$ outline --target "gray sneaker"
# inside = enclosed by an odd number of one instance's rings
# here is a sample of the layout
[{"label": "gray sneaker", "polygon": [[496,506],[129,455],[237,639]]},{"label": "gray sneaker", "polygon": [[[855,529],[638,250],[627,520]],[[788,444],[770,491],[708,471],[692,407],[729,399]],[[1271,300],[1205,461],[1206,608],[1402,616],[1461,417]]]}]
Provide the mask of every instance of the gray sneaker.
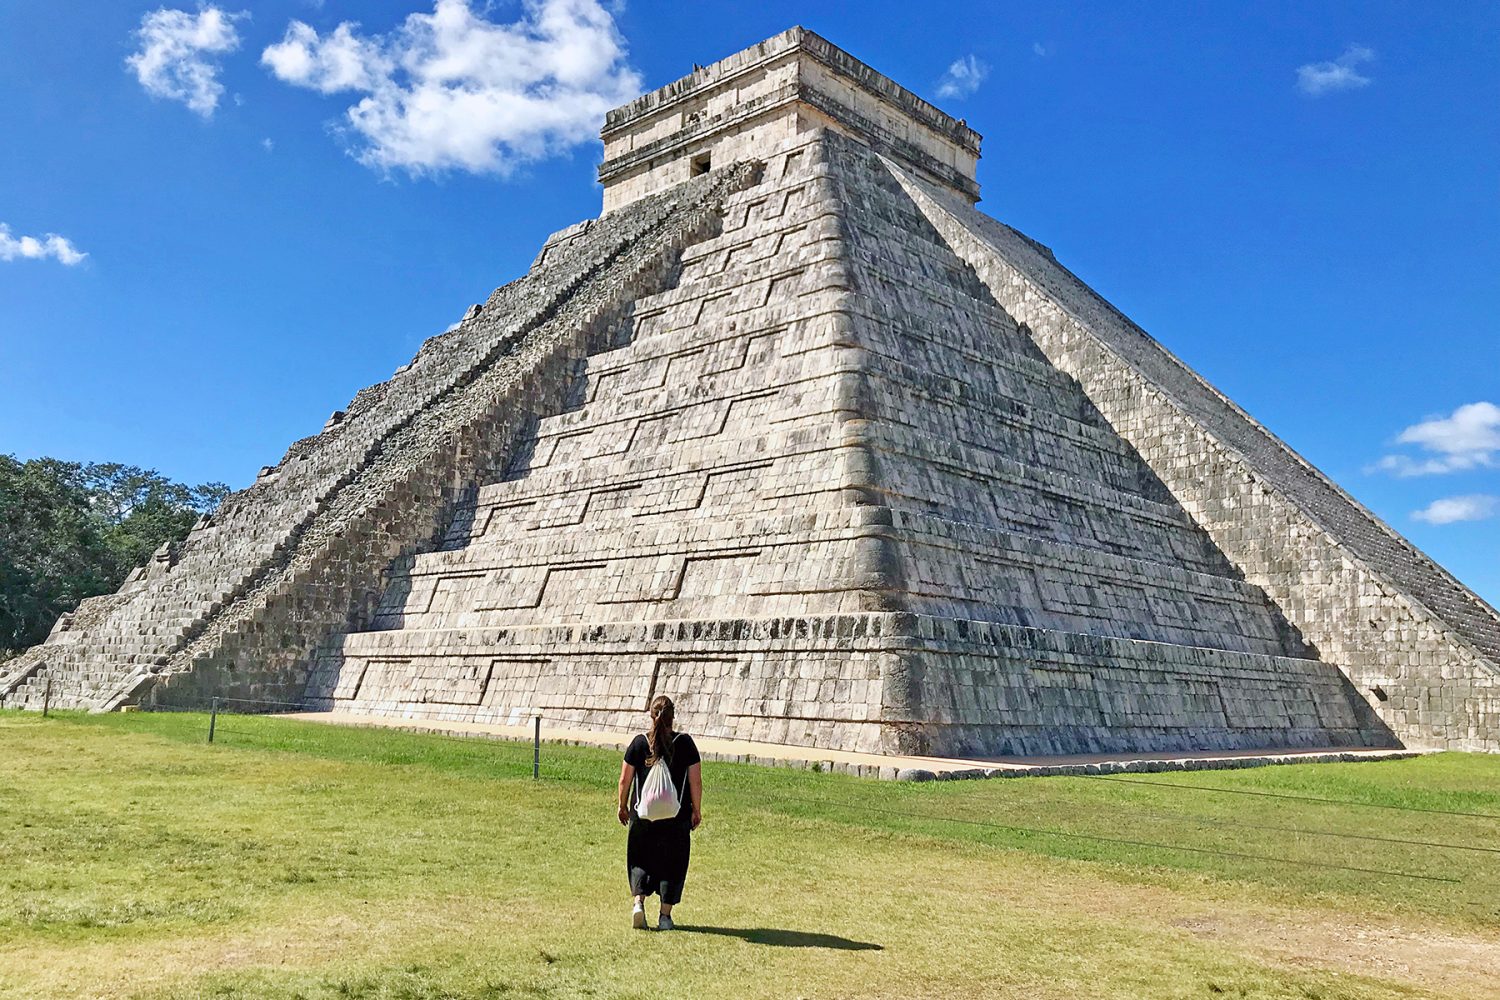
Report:
[{"label": "gray sneaker", "polygon": [[670,916],[662,915],[659,919],[657,930],[662,931],[671,931],[675,926]]},{"label": "gray sneaker", "polygon": [[632,928],[640,930],[648,929],[647,918],[644,909],[640,907],[635,907],[632,913]]}]

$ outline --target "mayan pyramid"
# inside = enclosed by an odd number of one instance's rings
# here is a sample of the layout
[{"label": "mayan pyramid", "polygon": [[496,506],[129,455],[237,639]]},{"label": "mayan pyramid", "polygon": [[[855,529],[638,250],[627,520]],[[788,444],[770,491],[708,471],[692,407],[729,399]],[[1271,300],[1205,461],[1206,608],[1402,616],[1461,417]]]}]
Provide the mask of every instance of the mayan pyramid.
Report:
[{"label": "mayan pyramid", "polygon": [[810,32],[795,28],[610,112],[603,129],[603,214],[551,236],[528,271],[349,404],[110,596],[88,600],[42,644],[0,668],[0,704],[35,708],[49,685],[53,704],[108,710],[134,703],[199,705],[210,697],[270,699],[359,713],[504,722],[545,714],[603,727],[633,724],[653,693],[671,693],[698,733],[850,749],[968,755],[1188,748],[1408,745],[1500,750],[1500,616],[1091,291],[1039,244],[975,210],[980,135]]}]

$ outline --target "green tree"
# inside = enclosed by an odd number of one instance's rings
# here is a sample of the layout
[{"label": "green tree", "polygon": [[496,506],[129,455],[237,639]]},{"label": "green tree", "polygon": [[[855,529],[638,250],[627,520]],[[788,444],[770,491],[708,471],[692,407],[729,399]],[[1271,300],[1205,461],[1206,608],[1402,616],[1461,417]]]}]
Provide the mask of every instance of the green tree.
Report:
[{"label": "green tree", "polygon": [[19,649],[43,638],[60,612],[75,607],[83,598],[108,591],[112,577],[113,558],[99,532],[99,522],[92,509],[81,466],[50,459],[37,459],[22,463],[10,456],[0,456],[0,648]]},{"label": "green tree", "polygon": [[0,455],[0,658],[43,640],[58,616],[88,597],[115,591],[133,568],[143,563],[164,542],[184,537],[196,519],[219,504],[229,489],[219,482],[190,487],[172,482],[154,471],[111,463],[85,465],[44,458],[20,462],[14,456]]},{"label": "green tree", "polygon": [[170,481],[155,471],[112,463],[99,463],[83,467],[82,474],[95,513],[103,520],[106,543],[114,555],[120,579],[147,560],[164,542],[183,538],[201,515],[217,507],[229,491],[222,482],[190,487]]}]

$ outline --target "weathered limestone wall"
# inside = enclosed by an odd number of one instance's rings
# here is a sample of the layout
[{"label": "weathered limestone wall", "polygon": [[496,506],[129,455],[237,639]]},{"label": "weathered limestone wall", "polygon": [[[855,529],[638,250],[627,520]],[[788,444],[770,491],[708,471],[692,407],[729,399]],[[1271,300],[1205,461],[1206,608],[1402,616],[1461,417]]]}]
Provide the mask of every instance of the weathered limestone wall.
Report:
[{"label": "weathered limestone wall", "polygon": [[1399,738],[1413,745],[1480,750],[1500,750],[1500,620],[1487,606],[1291,451],[1023,236],[925,186],[889,160],[887,165],[956,253],[973,266],[1000,304],[1025,326],[1039,348],[1061,369],[1075,378],[1112,427],[1129,442],[1250,583],[1263,589],[1321,659],[1342,669],[1363,698]]},{"label": "weathered limestone wall", "polygon": [[[1392,746],[1392,742],[1336,670],[1316,660],[1248,654],[1216,649],[919,615],[892,628],[909,627],[912,637],[892,652],[888,671],[909,673],[914,723],[899,734],[896,744],[902,751],[952,756],[1039,755],[1146,750],[1221,748]],[[898,718],[899,705],[888,706],[887,718]]]},{"label": "weathered limestone wall", "polygon": [[888,730],[881,708],[892,615],[862,614],[743,619],[683,620],[381,631],[350,634],[321,661],[310,682],[309,706],[400,717],[518,724],[538,715],[587,727],[638,727],[645,707],[658,692],[672,696],[680,718],[698,734],[878,752],[887,746]]},{"label": "weathered limestone wall", "polygon": [[1100,417],[1076,382],[1052,367],[960,259],[953,255],[919,210],[865,147],[840,139],[852,276],[869,317],[861,324],[864,434],[880,465],[876,480],[893,510],[906,570],[907,608],[925,613],[1278,655],[1298,653],[1262,592],[1235,578],[1234,570],[1135,453]]}]

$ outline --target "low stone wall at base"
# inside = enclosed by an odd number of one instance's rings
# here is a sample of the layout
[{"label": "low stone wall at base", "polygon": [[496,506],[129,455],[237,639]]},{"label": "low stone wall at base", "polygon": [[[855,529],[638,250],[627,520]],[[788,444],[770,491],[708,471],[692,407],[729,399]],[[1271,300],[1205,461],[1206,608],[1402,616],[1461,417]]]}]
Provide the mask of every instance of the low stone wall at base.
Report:
[{"label": "low stone wall at base", "polygon": [[1398,751],[1368,752],[1332,751],[1321,753],[1270,754],[1227,758],[1187,758],[1156,760],[1150,759],[1057,764],[1011,765],[1003,767],[942,769],[902,768],[880,768],[880,773],[861,775],[913,782],[978,779],[1065,776],[1099,776],[1123,774],[1239,769],[1276,765],[1328,763],[1364,763],[1416,758],[1432,751]]},{"label": "low stone wall at base", "polygon": [[307,708],[412,720],[517,726],[536,716],[570,727],[608,730],[637,724],[654,694],[667,693],[678,703],[678,716],[704,736],[852,752],[952,757],[1219,750],[1398,746],[1334,667],[1317,661],[891,612],[815,616],[364,632],[348,636],[317,661],[304,702]]},{"label": "low stone wall at base", "polygon": [[894,651],[906,681],[903,710],[917,722],[897,749],[903,753],[948,757],[1030,756],[1281,748],[1394,747],[1401,746],[1333,665],[1314,660],[930,616],[912,616],[912,636]]}]

